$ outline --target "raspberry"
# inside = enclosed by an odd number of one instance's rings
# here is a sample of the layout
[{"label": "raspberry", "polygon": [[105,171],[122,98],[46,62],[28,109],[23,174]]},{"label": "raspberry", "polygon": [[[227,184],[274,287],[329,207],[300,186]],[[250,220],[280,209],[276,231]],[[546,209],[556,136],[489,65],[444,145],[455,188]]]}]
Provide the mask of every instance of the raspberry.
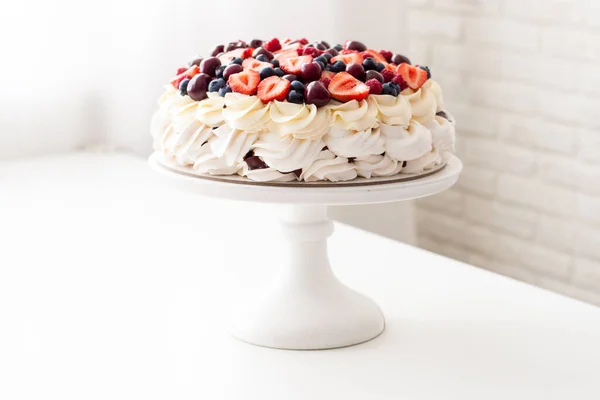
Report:
[{"label": "raspberry", "polygon": [[263,46],[265,49],[271,52],[273,52],[281,49],[281,45],[278,39],[277,38],[273,38],[265,44]]},{"label": "raspberry", "polygon": [[320,50],[314,47],[307,47],[303,49],[303,51],[302,55],[309,55],[313,57],[314,58],[322,54],[323,52]]},{"label": "raspberry", "polygon": [[406,82],[400,74],[398,74],[393,77],[392,82],[394,82],[399,85],[401,91],[407,88],[408,88],[408,84]]},{"label": "raspberry", "polygon": [[297,41],[303,45],[307,45],[309,43],[307,39],[306,38],[302,38]]},{"label": "raspberry", "polygon": [[365,83],[369,88],[369,94],[381,94],[383,87],[381,83],[376,79],[371,79],[365,82]]},{"label": "raspberry", "polygon": [[329,84],[330,84],[331,80],[330,78],[321,78],[320,81],[325,87],[326,88],[328,88]]},{"label": "raspberry", "polygon": [[393,79],[395,74],[391,71],[387,69],[384,69],[380,72],[384,79],[384,82],[389,82]]},{"label": "raspberry", "polygon": [[177,75],[179,75],[187,71],[188,68],[186,67],[181,67],[177,69],[176,74]]},{"label": "raspberry", "polygon": [[387,50],[380,50],[380,54],[385,58],[387,62],[391,62],[392,57],[393,55],[391,51]]},{"label": "raspberry", "polygon": [[302,56],[303,54],[303,50],[305,49],[301,48],[297,48],[296,51],[298,55],[298,56]]}]

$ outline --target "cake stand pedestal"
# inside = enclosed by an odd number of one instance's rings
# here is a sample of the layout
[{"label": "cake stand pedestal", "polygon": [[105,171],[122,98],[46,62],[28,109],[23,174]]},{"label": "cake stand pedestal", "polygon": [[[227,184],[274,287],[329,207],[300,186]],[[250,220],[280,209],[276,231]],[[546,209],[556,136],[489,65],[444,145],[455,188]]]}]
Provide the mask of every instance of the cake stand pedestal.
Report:
[{"label": "cake stand pedestal", "polygon": [[183,168],[165,162],[160,154],[154,153],[149,160],[152,167],[166,177],[165,183],[192,193],[233,200],[283,204],[285,208],[281,219],[282,229],[288,248],[288,257],[280,267],[280,273],[270,289],[257,298],[245,298],[233,308],[231,332],[238,339],[261,346],[283,349],[306,350],[329,349],[354,345],[373,339],[384,331],[385,321],[382,312],[372,300],[346,286],[336,278],[330,266],[327,253],[327,239],[333,232],[333,224],[327,217],[327,206],[378,203],[408,200],[435,194],[451,187],[457,180],[462,167],[460,160],[453,155],[442,169],[417,177],[358,179],[345,184],[317,183],[255,183],[239,177],[200,177]]}]

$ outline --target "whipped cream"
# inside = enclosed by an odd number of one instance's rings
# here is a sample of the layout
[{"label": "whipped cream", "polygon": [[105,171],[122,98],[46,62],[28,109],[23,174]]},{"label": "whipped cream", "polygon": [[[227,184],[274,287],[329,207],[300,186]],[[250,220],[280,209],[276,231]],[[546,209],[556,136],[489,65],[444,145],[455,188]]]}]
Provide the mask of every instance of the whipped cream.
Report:
[{"label": "whipped cream", "polygon": [[261,157],[266,164],[282,172],[289,172],[310,166],[315,160],[325,145],[321,139],[312,140],[306,139],[299,139],[292,136],[281,137],[278,133],[268,132],[260,135],[258,139],[254,144],[254,154]]},{"label": "whipped cream", "polygon": [[390,125],[396,125],[407,126],[412,116],[411,107],[410,103],[406,96],[399,96],[395,97],[390,95],[369,95],[368,100],[372,106],[377,109],[377,118],[383,123]]},{"label": "whipped cream", "polygon": [[193,102],[183,107],[174,115],[172,121],[173,131],[165,140],[163,147],[166,152],[174,156],[178,164],[184,166],[189,165],[193,165],[200,147],[210,139],[213,135],[212,129],[196,119],[195,114],[196,106]]},{"label": "whipped cream", "polygon": [[302,172],[300,179],[308,182],[320,180],[328,180],[333,182],[350,180],[357,177],[356,165],[348,162],[348,159],[344,157],[339,157],[328,150],[324,150],[319,155],[313,164]]},{"label": "whipped cream", "polygon": [[432,143],[433,147],[438,149],[442,152],[448,151],[453,152],[455,149],[455,128],[453,124],[445,118],[437,116],[425,126],[430,130],[432,137]]},{"label": "whipped cream", "polygon": [[266,124],[270,121],[269,108],[270,104],[265,104],[256,96],[250,96],[237,93],[227,93],[224,99],[226,107],[221,110],[225,121],[229,127],[238,130],[243,130],[249,133],[255,133],[266,129]]},{"label": "whipped cream", "polygon": [[[204,174],[217,175],[231,175],[237,173],[240,168],[239,165],[230,166],[225,164],[224,160],[218,158],[213,154],[210,141],[208,143],[203,145],[196,155],[196,159],[193,168],[196,172]],[[214,141],[216,137],[211,140]]]},{"label": "whipped cream", "polygon": [[386,155],[371,155],[366,157],[356,159],[354,162],[356,166],[358,175],[362,177],[369,178],[373,176],[391,176],[399,173],[402,169],[402,163]]},{"label": "whipped cream", "polygon": [[402,170],[403,173],[419,173],[433,168],[436,166],[441,164],[443,160],[438,149],[434,148],[431,151],[414,160],[408,161],[406,163]]},{"label": "whipped cream", "polygon": [[436,99],[432,91],[422,87],[415,91],[409,88],[402,91],[401,96],[407,99],[411,106],[412,118],[417,121],[423,124],[426,124],[432,120],[436,113],[437,109],[437,104]]},{"label": "whipped cream", "polygon": [[234,129],[225,124],[213,130],[213,132],[216,137],[212,140],[210,142],[212,153],[227,166],[232,166],[240,164],[243,160],[245,155],[250,151],[254,143],[258,137],[258,133],[250,133],[242,130]]},{"label": "whipped cream", "polygon": [[327,147],[334,153],[344,157],[364,157],[375,154],[380,154],[385,153],[384,140],[378,127],[365,129],[367,130],[357,131],[341,129],[333,126],[324,138]]},{"label": "whipped cream", "polygon": [[346,130],[363,131],[375,126],[377,122],[377,115],[378,111],[374,103],[366,100],[359,101],[353,100],[345,103],[340,103],[333,101],[327,106],[332,126],[338,128]]},{"label": "whipped cream", "polygon": [[436,111],[442,110],[444,105],[443,101],[443,97],[442,90],[440,86],[435,80],[429,79],[422,85],[421,89],[429,92],[433,95],[436,101]]},{"label": "whipped cream", "polygon": [[202,123],[211,127],[216,127],[222,125],[224,122],[223,107],[225,104],[225,99],[214,92],[209,92],[207,98],[198,102],[196,116],[198,120],[202,122]]},{"label": "whipped cream", "polygon": [[301,139],[319,139],[325,135],[329,128],[329,120],[326,107],[317,108],[314,104],[298,104],[286,102],[272,101],[270,108],[270,117],[269,130],[282,136],[291,135],[296,138]]},{"label": "whipped cream", "polygon": [[424,155],[432,150],[432,139],[431,132],[417,121],[412,120],[407,128],[396,126],[392,126],[384,124],[380,124],[380,130],[386,141],[386,154],[398,161],[405,161],[414,160]]},{"label": "whipped cream", "polygon": [[243,163],[242,168],[238,173],[242,176],[244,176],[251,180],[261,182],[270,182],[268,181],[282,182],[297,181],[297,176],[293,173],[288,173],[284,174],[273,168],[268,168],[249,170],[247,164]]}]

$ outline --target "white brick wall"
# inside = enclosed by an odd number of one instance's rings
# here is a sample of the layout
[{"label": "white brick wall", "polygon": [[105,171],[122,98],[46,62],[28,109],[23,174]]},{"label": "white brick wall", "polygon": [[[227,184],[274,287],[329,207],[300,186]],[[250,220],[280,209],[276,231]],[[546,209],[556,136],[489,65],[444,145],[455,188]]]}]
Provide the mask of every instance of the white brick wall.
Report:
[{"label": "white brick wall", "polygon": [[446,104],[458,119],[458,155],[466,165],[458,185],[448,192],[418,201],[417,220],[420,244],[424,248],[477,265],[496,272],[600,305],[600,0],[410,0],[409,20],[411,36],[410,53],[414,62],[431,66],[434,78],[444,87]]}]

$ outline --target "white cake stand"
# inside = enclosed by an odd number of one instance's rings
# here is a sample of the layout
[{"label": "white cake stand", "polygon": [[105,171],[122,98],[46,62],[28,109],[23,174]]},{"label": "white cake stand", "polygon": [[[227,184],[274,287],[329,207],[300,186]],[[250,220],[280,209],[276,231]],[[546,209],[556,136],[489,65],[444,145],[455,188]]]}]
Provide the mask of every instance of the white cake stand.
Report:
[{"label": "white cake stand", "polygon": [[259,298],[247,299],[234,307],[231,332],[235,337],[249,343],[272,348],[301,350],[329,349],[354,345],[368,341],[381,334],[385,326],[385,320],[378,306],[369,298],[347,287],[336,278],[329,264],[326,239],[333,233],[333,224],[327,217],[327,205],[346,205],[391,202],[413,199],[434,194],[450,188],[457,180],[463,164],[453,155],[443,168],[420,176],[366,179],[357,179],[345,184],[317,183],[310,185],[303,183],[279,184],[258,184],[239,177],[199,177],[180,167],[169,164],[160,154],[156,153],[149,158],[150,165],[167,178],[165,182],[191,193],[233,200],[283,204],[287,206],[282,221],[284,235],[287,240],[289,257],[281,267],[280,275],[272,287]]}]

